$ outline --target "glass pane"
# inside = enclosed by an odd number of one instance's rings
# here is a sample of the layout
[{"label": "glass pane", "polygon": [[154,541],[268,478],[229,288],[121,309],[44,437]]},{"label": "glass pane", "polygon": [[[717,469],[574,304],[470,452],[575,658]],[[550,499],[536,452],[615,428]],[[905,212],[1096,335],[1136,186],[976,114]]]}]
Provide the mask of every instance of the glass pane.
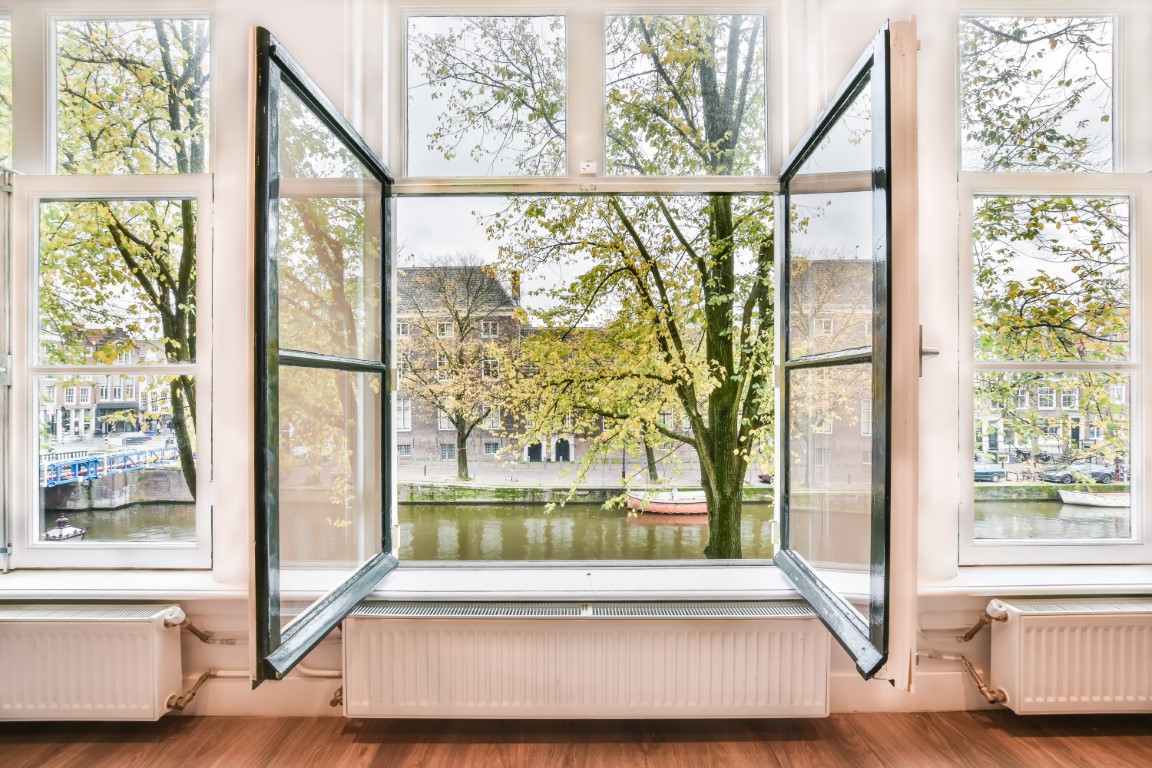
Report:
[{"label": "glass pane", "polygon": [[1113,146],[1113,23],[1111,18],[964,17],[960,18],[962,167],[966,171],[1012,171],[1107,172],[1112,170]]},{"label": "glass pane", "polygon": [[40,209],[38,280],[39,360],[41,364],[142,365],[195,362],[196,337],[196,202],[189,200],[45,201]]},{"label": "glass pane", "polygon": [[975,355],[976,360],[1025,361],[1121,360],[1130,357],[1131,275],[1129,245],[1129,202],[1127,198],[1053,197],[1032,198],[976,197],[973,214]]},{"label": "glass pane", "polygon": [[195,378],[187,375],[82,375],[57,374],[34,377],[38,405],[37,410],[41,537],[54,540],[84,528],[83,541],[116,542],[195,542],[196,437],[194,405]]},{"label": "glass pane", "polygon": [[281,176],[277,241],[280,348],[315,352],[350,358],[380,359],[382,282],[379,272],[381,262],[381,186],[337,138],[289,89],[282,89],[280,102]]},{"label": "glass pane", "polygon": [[[622,533],[660,516],[648,512],[631,524],[623,493],[670,494],[675,488],[690,525],[704,524],[703,482],[715,482],[713,499],[725,524],[724,557],[764,557],[744,521],[769,518],[770,512],[748,513],[747,506],[768,495],[773,457],[769,429],[771,345],[771,197],[716,195],[400,199],[397,204],[397,346],[401,370],[396,408],[400,497],[422,501],[461,499],[514,505],[453,511],[443,525],[430,522],[427,510],[402,511],[412,522],[410,551],[421,557],[594,558],[701,557],[720,525],[672,547],[626,543],[641,533]],[[742,407],[748,418],[728,431],[693,440],[710,418],[709,408]],[[452,545],[435,543],[448,527],[458,536],[489,536],[488,544],[461,540]],[[712,376],[717,369],[749,385],[717,391]],[[712,481],[699,467],[722,456],[725,466]],[[566,524],[579,535],[567,544],[551,538]],[[524,538],[530,529],[554,543],[537,547]],[[608,511],[574,504],[613,501]],[[424,495],[430,480],[445,497]],[[748,446],[731,462],[733,445]],[[492,513],[490,526],[475,516]]]},{"label": "glass pane", "polygon": [[208,20],[180,19],[58,21],[56,25],[56,112],[57,164],[59,172],[69,174],[147,174],[204,173],[208,167],[210,33]]},{"label": "glass pane", "polygon": [[409,18],[407,26],[407,174],[413,176],[550,176],[566,174],[566,128],[567,64],[565,17],[558,16],[446,16]]},{"label": "glass pane", "polygon": [[1131,537],[1131,511],[1129,506],[1131,381],[1129,374],[1090,372],[983,372],[975,375],[974,465],[973,469],[976,539],[1110,539]]},{"label": "glass pane", "polygon": [[607,17],[605,37],[606,73],[606,173],[618,175],[692,176],[697,175],[762,175],[766,168],[765,17],[754,15],[622,15]]},{"label": "glass pane", "polygon": [[382,451],[381,378],[377,375],[285,366],[280,368],[279,457],[279,498],[280,562],[282,567],[333,567],[354,570],[382,548]]},{"label": "glass pane", "polygon": [[822,195],[794,195],[790,197],[791,236],[788,283],[788,358],[793,359],[803,356],[871,346],[873,317],[872,192],[848,192]]},{"label": "glass pane", "polygon": [[0,167],[12,168],[12,51],[11,20],[6,17],[0,17]]},{"label": "glass pane", "polygon": [[814,565],[868,572],[871,560],[872,425],[872,365],[866,364],[790,371],[788,386],[788,488],[789,540],[786,545]]},{"label": "glass pane", "polygon": [[870,188],[873,163],[872,118],[872,95],[870,79],[864,79],[858,86],[859,90],[848,104],[821,136],[815,147],[802,163],[792,183],[792,189],[803,189],[805,176],[821,174],[867,172],[868,176],[862,180],[865,189]]}]

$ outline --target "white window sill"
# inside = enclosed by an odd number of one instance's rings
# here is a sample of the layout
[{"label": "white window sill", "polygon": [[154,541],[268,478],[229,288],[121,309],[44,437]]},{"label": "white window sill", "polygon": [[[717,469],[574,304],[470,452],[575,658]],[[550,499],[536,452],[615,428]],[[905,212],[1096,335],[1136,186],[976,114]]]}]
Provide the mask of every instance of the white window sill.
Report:
[{"label": "white window sill", "polygon": [[953,579],[920,582],[918,593],[923,596],[980,596],[1049,595],[1134,594],[1152,592],[1152,565],[1029,565],[1025,566],[962,566]]},{"label": "white window sill", "polygon": [[174,601],[198,599],[248,599],[248,583],[231,583],[218,580],[211,571],[183,570],[78,570],[22,569],[0,575],[0,600],[62,600],[75,601],[98,600],[147,600]]}]

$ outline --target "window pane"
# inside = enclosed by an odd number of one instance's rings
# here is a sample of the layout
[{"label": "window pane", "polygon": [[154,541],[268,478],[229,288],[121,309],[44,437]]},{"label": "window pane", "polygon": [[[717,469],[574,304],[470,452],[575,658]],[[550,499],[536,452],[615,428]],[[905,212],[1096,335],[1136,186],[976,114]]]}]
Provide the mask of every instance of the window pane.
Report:
[{"label": "window pane", "polygon": [[973,213],[975,354],[977,360],[1024,361],[1121,360],[1130,356],[1131,275],[1129,247],[1129,203],[1127,198],[1052,197],[1025,198],[976,197]]},{"label": "window pane", "polygon": [[49,201],[41,204],[38,276],[39,357],[41,364],[140,365],[195,362],[196,349],[196,203],[190,200]]},{"label": "window pane", "polygon": [[761,175],[766,170],[765,24],[763,16],[727,15],[608,16],[606,24],[606,153],[608,174],[674,176],[717,175]]},{"label": "window pane", "polygon": [[871,402],[872,366],[865,364],[790,371],[788,409],[790,443],[788,447],[789,546],[813,565],[867,571],[871,560],[872,437],[861,427],[860,418],[867,411],[860,406],[862,402]]},{"label": "window pane", "polygon": [[962,164],[965,171],[1111,171],[1113,160],[1113,24],[1110,18],[1074,18],[968,17],[960,19]]},{"label": "window pane", "polygon": [[207,170],[209,110],[209,21],[188,19],[158,20],[99,20],[61,21],[56,24],[56,60],[57,102],[56,117],[57,163],[59,172],[70,174],[150,174],[201,173]]},{"label": "window pane", "polygon": [[1128,538],[1131,534],[1131,512],[1128,500],[1131,448],[1129,406],[1123,401],[1131,378],[1125,373],[1074,372],[1036,372],[1018,373],[983,372],[975,375],[975,450],[973,471],[976,539],[1045,540]]},{"label": "window pane", "polygon": [[564,16],[438,16],[407,19],[407,173],[411,176],[547,176],[566,174],[566,32]]},{"label": "window pane", "polygon": [[819,142],[804,160],[792,183],[792,191],[803,190],[807,180],[803,177],[824,174],[862,172],[869,174],[855,182],[860,189],[870,189],[873,163],[872,116],[872,93],[870,79],[863,79],[856,87],[858,91],[822,135]]},{"label": "window pane", "polygon": [[280,347],[287,349],[316,352],[349,358],[380,359],[382,284],[379,273],[381,229],[381,187],[339,140],[288,88],[280,92],[280,165],[281,175],[277,241]]},{"label": "window pane", "polygon": [[12,49],[11,20],[6,17],[0,17],[0,167],[12,168]]},{"label": "window pane", "polygon": [[[748,510],[763,487],[756,479],[772,463],[769,420],[771,349],[771,196],[577,196],[496,198],[405,198],[397,202],[397,241],[404,243],[397,270],[397,318],[409,325],[410,335],[398,338],[398,352],[413,364],[400,381],[400,394],[411,398],[411,432],[401,436],[416,461],[399,465],[400,496],[432,478],[475,501],[515,501],[520,522],[460,523],[470,531],[511,537],[481,549],[469,542],[441,549],[455,557],[521,557],[542,551],[517,545],[518,527],[565,519],[582,530],[580,542],[552,548],[550,557],[702,557],[711,531],[693,533],[693,544],[650,548],[588,543],[625,532],[629,514],[622,504],[624,487],[652,493],[699,493],[706,473],[700,465],[723,458],[713,499],[727,526],[726,557],[764,557],[765,549],[746,550],[745,515],[761,522],[772,514]],[[747,418],[696,439],[712,418],[710,408],[740,408]],[[442,550],[421,536],[438,536],[436,525],[415,525],[411,550],[423,558]],[[551,509],[548,503],[563,500],[571,489],[570,502],[617,500],[608,510]],[[501,463],[485,457],[488,429],[499,429]],[[747,385],[714,390],[717,370]],[[526,489],[539,483],[563,490],[546,499]],[[676,526],[707,525],[699,508]],[[478,498],[476,479],[495,489]],[[733,461],[733,445],[747,446]],[[452,333],[438,333],[440,323],[448,323]],[[486,320],[499,332],[485,334]]]},{"label": "window pane", "polygon": [[195,542],[196,432],[192,405],[195,387],[192,375],[142,375],[108,376],[55,374],[33,377],[38,398],[37,410],[41,537],[57,538],[56,529],[86,528],[83,541],[112,542]]},{"label": "window pane", "polygon": [[823,195],[794,195],[790,199],[797,216],[792,220],[790,271],[788,276],[789,306],[789,358],[871,346],[873,311],[873,264],[871,251],[872,209],[872,192],[849,192]]},{"label": "window pane", "polygon": [[381,434],[380,376],[286,366],[280,368],[279,514],[281,566],[290,567],[339,567],[354,570],[367,558],[380,551],[382,539],[381,523],[382,489],[381,481],[382,447],[370,437]]}]

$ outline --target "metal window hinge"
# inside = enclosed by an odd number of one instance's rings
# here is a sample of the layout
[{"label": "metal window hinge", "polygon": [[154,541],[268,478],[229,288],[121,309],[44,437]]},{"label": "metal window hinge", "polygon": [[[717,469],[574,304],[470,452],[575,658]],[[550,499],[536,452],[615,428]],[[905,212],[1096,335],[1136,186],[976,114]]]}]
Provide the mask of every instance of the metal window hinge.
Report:
[{"label": "metal window hinge", "polygon": [[4,355],[0,357],[0,386],[11,386],[12,380],[11,372],[13,361],[12,355]]}]

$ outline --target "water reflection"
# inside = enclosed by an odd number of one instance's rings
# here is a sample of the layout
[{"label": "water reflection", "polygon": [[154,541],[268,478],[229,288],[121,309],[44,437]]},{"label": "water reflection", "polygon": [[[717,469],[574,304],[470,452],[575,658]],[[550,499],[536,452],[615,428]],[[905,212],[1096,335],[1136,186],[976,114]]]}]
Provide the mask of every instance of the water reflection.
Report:
[{"label": "water reflection", "polygon": [[44,512],[42,531],[56,528],[56,519],[62,515],[67,517],[70,525],[89,529],[83,542],[195,542],[195,504],[135,504],[112,510],[67,511],[49,510]]},{"label": "water reflection", "polygon": [[[408,504],[399,506],[398,554],[401,559],[424,560],[653,560],[702,559],[707,537],[707,516],[628,515],[621,509],[605,510],[594,504],[574,504],[545,513],[543,505],[498,504]],[[745,504],[742,519],[742,543],[744,558],[771,558],[774,553],[772,542],[772,504]]]},{"label": "water reflection", "polygon": [[1004,539],[1123,539],[1131,536],[1131,511],[1128,507],[1114,508],[1065,505],[1058,501],[981,501],[975,503],[975,538],[995,540]]}]

